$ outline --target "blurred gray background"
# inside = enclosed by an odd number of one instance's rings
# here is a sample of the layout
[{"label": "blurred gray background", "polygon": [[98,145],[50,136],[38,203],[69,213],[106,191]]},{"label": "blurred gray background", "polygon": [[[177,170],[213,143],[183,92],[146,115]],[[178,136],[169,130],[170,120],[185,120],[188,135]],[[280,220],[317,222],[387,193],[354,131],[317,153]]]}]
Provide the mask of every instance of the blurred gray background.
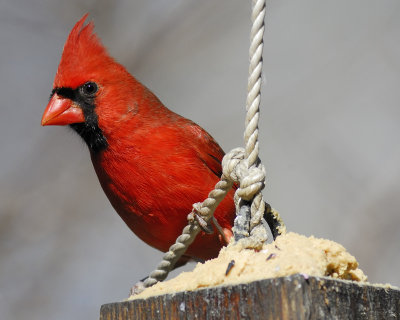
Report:
[{"label": "blurred gray background", "polygon": [[[97,319],[101,304],[126,298],[131,285],[155,267],[162,254],[141,242],[131,233],[111,207],[101,189],[93,170],[86,147],[73,132],[62,127],[40,127],[40,119],[46,105],[65,39],[75,22],[87,11],[95,22],[97,32],[113,56],[127,67],[132,74],[154,91],[168,107],[200,124],[212,134],[226,151],[242,144],[248,61],[250,0],[175,0],[131,1],[81,0],[61,1],[39,0],[2,0],[0,4],[0,148],[0,311],[2,319]],[[400,2],[396,0],[285,0],[269,0],[266,21],[264,78],[260,130],[261,157],[268,170],[268,184],[264,194],[267,200],[280,211],[289,230],[339,241],[356,257],[372,282],[400,284],[400,145]]]}]

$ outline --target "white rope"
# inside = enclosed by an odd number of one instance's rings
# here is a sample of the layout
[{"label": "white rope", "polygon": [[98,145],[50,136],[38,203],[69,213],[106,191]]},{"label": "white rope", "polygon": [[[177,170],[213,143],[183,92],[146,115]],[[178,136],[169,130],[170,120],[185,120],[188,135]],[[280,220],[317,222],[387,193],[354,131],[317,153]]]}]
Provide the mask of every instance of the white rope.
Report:
[{"label": "white rope", "polygon": [[252,2],[253,8],[251,17],[253,22],[251,30],[249,56],[250,58],[248,84],[248,93],[246,103],[246,107],[247,113],[245,123],[246,126],[244,135],[245,143],[245,158],[248,159],[248,163],[249,167],[253,166],[257,160],[259,152],[258,141],[258,130],[259,110],[261,91],[262,54],[263,48],[264,21],[265,15],[265,0],[253,0]]},{"label": "white rope", "polygon": [[[261,95],[261,82],[263,41],[265,10],[265,0],[252,0],[252,26],[250,36],[248,90],[246,105],[247,115],[246,113],[244,139],[245,143],[244,156],[241,166],[239,179],[240,187],[236,192],[239,198],[239,209],[233,230],[236,241],[246,241],[245,246],[248,247],[260,248],[267,239],[267,232],[262,223],[262,219],[265,209],[265,204],[261,192],[264,186],[265,176],[265,169],[258,157],[259,153],[258,134],[259,110]],[[247,209],[249,202],[251,202],[250,211],[250,216]]]}]

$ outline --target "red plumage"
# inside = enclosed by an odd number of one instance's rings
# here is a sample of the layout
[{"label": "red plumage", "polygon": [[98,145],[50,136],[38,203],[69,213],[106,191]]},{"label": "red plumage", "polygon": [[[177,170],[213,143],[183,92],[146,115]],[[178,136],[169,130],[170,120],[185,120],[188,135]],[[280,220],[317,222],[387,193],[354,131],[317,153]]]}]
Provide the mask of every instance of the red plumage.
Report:
[{"label": "red plumage", "polygon": [[[187,223],[186,215],[191,211],[193,203],[203,201],[218,181],[221,174],[221,161],[224,154],[221,148],[206,131],[191,121],[180,116],[166,108],[151,92],[127,72],[125,68],[110,57],[98,38],[93,32],[93,23],[85,24],[86,14],[73,28],[65,44],[61,60],[54,82],[53,94],[42,118],[42,125],[71,125],[85,140],[88,144],[93,164],[102,187],[112,205],[131,230],[146,243],[164,252],[172,245]],[[200,233],[186,253],[191,258],[205,260],[216,256],[225,243],[215,230],[213,234]],[[231,191],[216,210],[215,217],[228,238],[232,235],[231,230],[235,214],[233,199],[233,191]]]}]

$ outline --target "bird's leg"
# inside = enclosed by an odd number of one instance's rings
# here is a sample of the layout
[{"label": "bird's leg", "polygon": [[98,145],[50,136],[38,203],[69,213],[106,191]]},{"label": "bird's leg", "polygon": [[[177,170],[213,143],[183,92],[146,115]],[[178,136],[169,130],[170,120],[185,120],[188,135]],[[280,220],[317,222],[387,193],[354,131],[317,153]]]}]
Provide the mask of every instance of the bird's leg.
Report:
[{"label": "bird's leg", "polygon": [[202,230],[203,231],[208,234],[212,234],[214,231],[212,226],[211,221],[209,221],[207,222],[201,215],[196,208],[196,204],[193,204],[193,208],[191,212],[188,216],[188,220],[191,224],[192,223],[195,221],[197,221],[199,225]]},{"label": "bird's leg", "polygon": [[225,243],[228,244],[229,242],[229,240],[225,232],[224,231],[224,230],[220,225],[215,217],[213,217],[212,220],[218,231]]},{"label": "bird's leg", "polygon": [[222,238],[225,243],[228,244],[230,239],[228,238],[226,232],[225,234],[224,230],[219,224],[215,217],[211,217],[213,218],[211,220],[207,222],[198,211],[196,207],[197,207],[197,203],[196,202],[193,206],[192,212],[188,215],[188,219],[189,223],[194,223],[192,222],[197,221],[200,227],[205,233],[209,234],[213,234],[214,230],[213,229],[212,223],[214,224]]}]

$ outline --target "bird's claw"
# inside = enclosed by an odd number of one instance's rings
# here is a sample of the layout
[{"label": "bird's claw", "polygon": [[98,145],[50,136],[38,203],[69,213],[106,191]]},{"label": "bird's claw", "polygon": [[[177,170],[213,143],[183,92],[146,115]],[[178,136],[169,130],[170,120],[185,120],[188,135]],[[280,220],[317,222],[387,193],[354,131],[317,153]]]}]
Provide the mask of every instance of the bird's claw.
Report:
[{"label": "bird's claw", "polygon": [[202,230],[203,231],[208,234],[212,234],[214,231],[212,225],[210,221],[208,223],[201,215],[196,208],[195,204],[194,203],[192,211],[188,216],[188,218],[189,222],[194,223],[192,222],[197,221],[199,225]]}]

